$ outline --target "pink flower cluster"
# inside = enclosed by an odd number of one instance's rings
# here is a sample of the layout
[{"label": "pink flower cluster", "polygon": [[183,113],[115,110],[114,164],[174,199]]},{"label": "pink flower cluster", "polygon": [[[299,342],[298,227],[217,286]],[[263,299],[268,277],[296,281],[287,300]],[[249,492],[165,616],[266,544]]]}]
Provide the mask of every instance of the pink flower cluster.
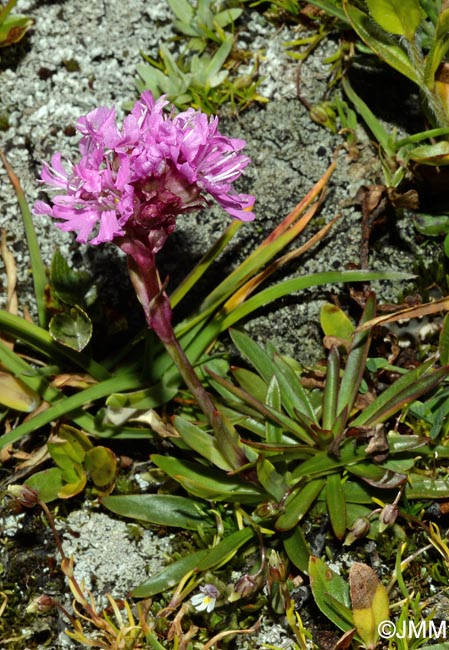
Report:
[{"label": "pink flower cluster", "polygon": [[177,216],[207,206],[207,194],[214,198],[232,217],[245,221],[255,219],[252,210],[255,199],[249,195],[236,193],[232,185],[251,160],[240,152],[246,144],[244,140],[225,137],[218,132],[218,118],[209,118],[199,111],[192,109],[176,114],[167,112],[164,108],[168,103],[163,97],[155,101],[151,93],[146,90],[125,119],[121,130],[116,126],[115,108],[99,107],[77,121],[77,128],[82,136],[79,146],[81,154],[80,161],[74,165],[64,164],[58,152],[52,157],[51,166],[44,164],[40,180],[59,191],[50,204],[38,200],[34,206],[34,214],[53,216],[61,230],[76,232],[78,242],[97,244],[110,241],[139,240],[155,254],[161,248],[170,232],[174,230]]}]

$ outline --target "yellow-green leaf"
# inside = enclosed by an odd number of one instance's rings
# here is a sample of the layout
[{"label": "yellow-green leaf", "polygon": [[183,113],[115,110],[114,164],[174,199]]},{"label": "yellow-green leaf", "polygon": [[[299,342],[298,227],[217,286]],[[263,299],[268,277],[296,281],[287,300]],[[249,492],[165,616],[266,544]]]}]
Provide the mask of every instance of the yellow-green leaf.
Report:
[{"label": "yellow-green leaf", "polygon": [[[81,466],[75,465],[73,467],[74,472],[74,476],[70,483],[65,483],[58,492],[58,498],[70,498],[78,494],[83,490],[85,486],[87,481],[87,477],[86,473]],[[63,480],[65,477],[65,472],[62,475]]]},{"label": "yellow-green leaf", "polygon": [[62,488],[63,484],[63,473],[61,469],[57,467],[52,467],[50,468],[36,473],[29,477],[26,482],[26,485],[37,491],[39,495],[40,500],[46,503],[56,500],[59,496],[59,492]]},{"label": "yellow-green leaf", "polygon": [[17,411],[29,413],[36,409],[40,402],[40,398],[38,394],[25,385],[21,380],[6,372],[0,370],[0,404]]},{"label": "yellow-green leaf", "polygon": [[87,451],[92,448],[92,444],[83,432],[75,428],[68,425],[62,425],[58,431],[58,435],[51,438],[47,444],[48,449],[51,456],[58,466],[67,471],[75,465],[82,465]]},{"label": "yellow-green leaf", "polygon": [[96,487],[103,488],[110,485],[113,481],[116,473],[117,463],[115,455],[111,449],[101,446],[97,446],[87,452],[85,457],[84,466]]},{"label": "yellow-green leaf", "polygon": [[350,591],[353,614],[353,620],[358,634],[361,638],[367,650],[373,650],[376,648],[378,639],[378,627],[381,622],[389,619],[389,607],[388,594],[386,588],[380,581],[376,573],[367,565],[360,563],[354,563],[349,571]]},{"label": "yellow-green leaf", "polygon": [[422,164],[438,166],[443,165],[449,165],[449,142],[445,141],[441,141],[434,144],[428,145],[420,145],[409,152],[409,158],[414,161]]},{"label": "yellow-green leaf", "polygon": [[382,59],[389,65],[418,85],[422,82],[415,67],[410,60],[407,54],[395,37],[391,34],[385,33],[383,38],[379,39],[378,29],[371,19],[369,15],[352,5],[346,0],[342,0],[342,4],[346,14],[353,28],[361,39]]},{"label": "yellow-green leaf", "polygon": [[413,40],[422,18],[422,11],[418,0],[366,0],[369,11],[373,19],[386,31],[401,36],[405,36],[409,41]]},{"label": "yellow-green leaf", "polygon": [[320,319],[321,327],[325,335],[335,337],[347,341],[351,340],[354,330],[354,326],[345,312],[335,305],[330,303],[325,303],[322,308],[320,314]]}]

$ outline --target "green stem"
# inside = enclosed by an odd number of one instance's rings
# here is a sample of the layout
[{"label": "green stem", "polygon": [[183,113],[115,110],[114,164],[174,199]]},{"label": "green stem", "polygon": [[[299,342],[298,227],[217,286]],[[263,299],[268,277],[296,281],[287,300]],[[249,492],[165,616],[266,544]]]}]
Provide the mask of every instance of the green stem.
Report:
[{"label": "green stem", "polygon": [[175,336],[173,331],[173,338],[171,342],[163,342],[166,350],[172,359],[183,379],[195,398],[202,411],[206,416],[209,422],[214,430],[216,425],[217,411],[211,399],[198,378],[194,369],[186,355],[178,340]]}]

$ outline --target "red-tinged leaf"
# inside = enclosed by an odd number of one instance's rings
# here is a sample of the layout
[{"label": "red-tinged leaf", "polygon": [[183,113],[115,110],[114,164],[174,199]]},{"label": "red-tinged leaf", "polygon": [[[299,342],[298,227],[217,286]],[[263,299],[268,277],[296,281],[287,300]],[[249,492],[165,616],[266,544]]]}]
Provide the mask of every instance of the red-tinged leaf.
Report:
[{"label": "red-tinged leaf", "polygon": [[20,41],[26,33],[32,26],[34,22],[32,19],[25,16],[16,14],[17,15],[8,16],[0,25],[0,47],[5,47],[11,45]]}]

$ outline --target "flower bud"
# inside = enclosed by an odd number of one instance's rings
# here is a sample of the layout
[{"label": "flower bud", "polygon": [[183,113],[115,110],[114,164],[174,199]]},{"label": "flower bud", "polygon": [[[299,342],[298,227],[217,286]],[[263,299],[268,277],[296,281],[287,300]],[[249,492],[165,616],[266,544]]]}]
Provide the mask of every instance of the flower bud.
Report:
[{"label": "flower bud", "polygon": [[255,594],[263,587],[265,581],[264,578],[263,571],[258,571],[254,574],[244,574],[235,584],[229,599],[232,602],[241,598],[246,598]]},{"label": "flower bud", "polygon": [[8,486],[7,492],[14,497],[20,506],[27,508],[33,508],[38,504],[39,500],[39,496],[37,491],[26,485],[20,485],[17,484]]},{"label": "flower bud", "polygon": [[255,511],[255,515],[263,520],[270,519],[278,515],[280,511],[279,505],[273,501],[266,501],[261,503],[256,507]]},{"label": "flower bud", "polygon": [[314,106],[310,109],[310,116],[313,121],[327,128],[336,134],[336,114],[331,104],[327,102],[320,103],[322,104]]},{"label": "flower bud", "polygon": [[53,598],[47,595],[43,594],[38,597],[34,598],[25,610],[27,614],[33,614],[44,613],[48,611],[54,607],[54,602]]},{"label": "flower bud", "polygon": [[379,532],[381,533],[385,531],[388,527],[393,525],[397,519],[398,513],[398,508],[396,504],[386,504],[382,509],[379,518]]},{"label": "flower bud", "polygon": [[272,551],[269,558],[269,582],[273,581],[282,582],[286,581],[287,575],[287,571],[286,566],[284,562],[280,556],[276,551]]},{"label": "flower bud", "polygon": [[369,532],[370,528],[370,523],[367,517],[358,517],[354,522],[345,539],[343,544],[349,546],[355,541],[362,538]]},{"label": "flower bud", "polygon": [[285,614],[289,607],[291,602],[291,597],[287,582],[287,568],[285,563],[276,551],[272,551],[269,558],[268,575],[268,588],[271,607],[276,614]]}]

